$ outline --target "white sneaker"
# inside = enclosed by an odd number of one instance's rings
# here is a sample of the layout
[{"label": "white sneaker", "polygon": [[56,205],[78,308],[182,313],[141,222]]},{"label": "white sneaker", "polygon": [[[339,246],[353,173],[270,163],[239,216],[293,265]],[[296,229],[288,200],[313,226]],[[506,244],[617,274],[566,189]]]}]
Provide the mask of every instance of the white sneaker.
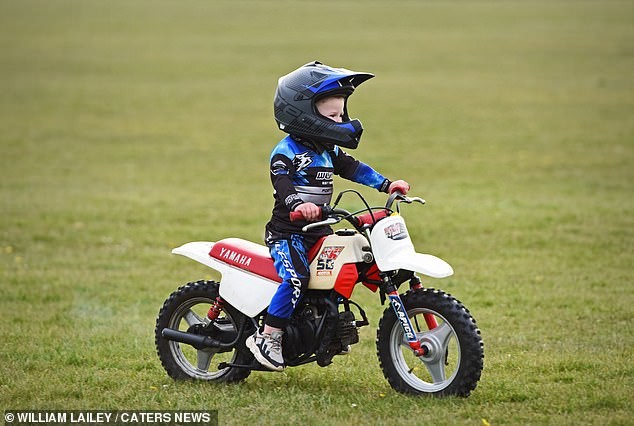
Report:
[{"label": "white sneaker", "polygon": [[248,347],[260,364],[269,369],[275,371],[281,371],[285,368],[282,352],[282,341],[283,331],[275,331],[270,334],[268,333],[260,333],[258,331],[246,339],[246,346]]}]

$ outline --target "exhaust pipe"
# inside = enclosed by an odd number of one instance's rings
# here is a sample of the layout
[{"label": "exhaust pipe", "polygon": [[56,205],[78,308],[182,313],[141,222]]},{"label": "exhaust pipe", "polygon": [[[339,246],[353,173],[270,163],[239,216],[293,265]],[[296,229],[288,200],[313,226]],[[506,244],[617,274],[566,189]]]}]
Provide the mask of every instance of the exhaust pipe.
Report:
[{"label": "exhaust pipe", "polygon": [[169,340],[190,345],[196,349],[199,350],[207,348],[228,348],[232,347],[232,344],[223,343],[208,336],[204,336],[180,331],[168,328],[164,328],[161,333],[163,337]]}]

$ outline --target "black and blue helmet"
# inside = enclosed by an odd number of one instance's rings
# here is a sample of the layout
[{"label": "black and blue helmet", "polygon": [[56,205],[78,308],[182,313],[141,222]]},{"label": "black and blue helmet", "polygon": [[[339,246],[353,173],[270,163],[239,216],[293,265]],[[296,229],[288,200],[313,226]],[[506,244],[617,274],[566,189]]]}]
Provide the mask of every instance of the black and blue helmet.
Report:
[{"label": "black and blue helmet", "polygon": [[[280,129],[294,136],[323,144],[327,146],[338,145],[342,147],[354,149],[358,146],[363,129],[361,122],[356,119],[350,119],[347,110],[347,99],[358,85],[373,77],[373,74],[353,71],[341,68],[333,68],[316,61],[305,65],[279,79],[274,99],[274,115]],[[318,100],[330,96],[341,96],[345,98],[344,113],[341,123],[335,122],[323,116],[317,111],[316,104]]]}]

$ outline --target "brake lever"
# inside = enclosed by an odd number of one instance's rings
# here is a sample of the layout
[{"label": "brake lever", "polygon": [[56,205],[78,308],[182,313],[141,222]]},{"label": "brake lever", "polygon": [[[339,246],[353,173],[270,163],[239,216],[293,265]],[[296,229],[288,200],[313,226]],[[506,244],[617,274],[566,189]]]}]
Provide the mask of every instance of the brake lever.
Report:
[{"label": "brake lever", "polygon": [[303,232],[307,232],[309,230],[320,226],[338,224],[341,220],[341,218],[330,217],[322,221],[306,224],[302,229]]},{"label": "brake lever", "polygon": [[408,198],[408,203],[412,203],[417,202],[424,205],[426,202],[425,200],[419,197],[411,197],[413,198],[405,197]]},{"label": "brake lever", "polygon": [[426,201],[423,199],[419,197],[409,197],[402,195],[398,201],[397,199],[396,205],[396,209],[399,214],[400,214],[400,203],[403,202],[408,203],[406,204],[419,203],[425,205]]}]

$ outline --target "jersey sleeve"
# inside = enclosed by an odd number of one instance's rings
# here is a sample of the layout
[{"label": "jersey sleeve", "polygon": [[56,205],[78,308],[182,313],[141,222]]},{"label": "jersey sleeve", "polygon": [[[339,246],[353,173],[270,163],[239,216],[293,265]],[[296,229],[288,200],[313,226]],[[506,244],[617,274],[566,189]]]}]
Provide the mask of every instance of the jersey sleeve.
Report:
[{"label": "jersey sleeve", "polygon": [[334,150],[330,152],[334,168],[334,173],[344,178],[376,189],[382,192],[387,192],[391,182],[386,178],[367,164],[355,159],[336,146]]},{"label": "jersey sleeve", "polygon": [[283,154],[274,152],[271,157],[270,168],[270,175],[275,197],[283,203],[287,207],[289,211],[293,211],[298,205],[304,203],[295,190],[291,177],[295,171],[295,167],[293,164],[292,160]]}]

